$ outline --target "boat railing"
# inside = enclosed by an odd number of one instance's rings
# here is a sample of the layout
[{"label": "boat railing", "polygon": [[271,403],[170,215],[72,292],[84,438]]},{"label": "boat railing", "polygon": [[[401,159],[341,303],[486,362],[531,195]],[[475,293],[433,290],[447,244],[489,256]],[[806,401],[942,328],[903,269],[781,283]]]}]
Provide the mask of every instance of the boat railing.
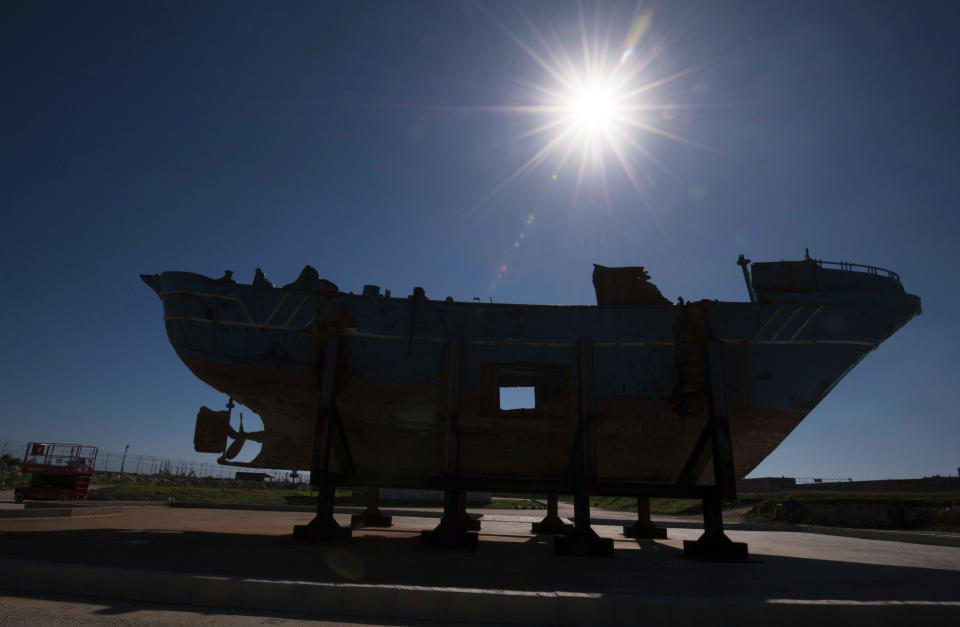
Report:
[{"label": "boat railing", "polygon": [[900,277],[896,272],[883,268],[873,266],[842,261],[828,261],[817,259],[814,260],[821,268],[825,266],[836,267],[842,270],[862,272],[879,276],[885,276],[893,279],[900,283]]}]

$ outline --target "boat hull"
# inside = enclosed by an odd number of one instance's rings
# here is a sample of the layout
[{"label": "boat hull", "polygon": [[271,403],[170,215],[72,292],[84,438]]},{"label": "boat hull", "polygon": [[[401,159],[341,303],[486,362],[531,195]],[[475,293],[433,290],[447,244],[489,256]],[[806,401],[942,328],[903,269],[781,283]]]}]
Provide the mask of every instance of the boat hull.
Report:
[{"label": "boat hull", "polygon": [[[920,311],[918,298],[908,295],[878,303],[801,298],[788,302],[744,303],[700,302],[683,305],[600,307],[563,307],[431,301],[420,295],[399,299],[247,286],[185,273],[163,273],[152,282],[163,300],[167,333],[179,356],[197,377],[258,413],[264,424],[261,450],[249,467],[307,469],[311,464],[325,351],[331,333],[340,338],[334,397],[343,432],[333,449],[330,469],[387,485],[435,485],[442,473],[449,339],[455,334],[463,338],[460,374],[460,471],[488,486],[495,477],[564,481],[569,476],[579,417],[578,339],[589,338],[594,366],[598,482],[632,484],[678,482],[707,423],[706,345],[718,342],[736,476],[743,477],[769,455],[857,362]],[[500,409],[499,390],[505,387],[532,387],[536,394],[535,408]],[[709,463],[696,479],[701,485],[714,482]]]}]

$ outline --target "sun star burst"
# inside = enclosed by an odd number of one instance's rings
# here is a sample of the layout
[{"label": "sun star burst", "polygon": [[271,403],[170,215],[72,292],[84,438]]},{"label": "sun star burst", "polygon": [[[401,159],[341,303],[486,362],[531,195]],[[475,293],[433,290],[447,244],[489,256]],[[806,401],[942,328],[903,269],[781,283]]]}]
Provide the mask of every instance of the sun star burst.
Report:
[{"label": "sun star burst", "polygon": [[658,90],[697,71],[697,66],[665,75],[655,69],[657,59],[665,53],[664,46],[649,39],[654,10],[648,8],[626,22],[629,26],[621,44],[612,40],[615,22],[613,16],[588,23],[581,12],[579,22],[579,37],[566,42],[558,31],[547,26],[539,27],[524,15],[523,20],[529,30],[529,37],[521,37],[493,16],[487,15],[544,73],[539,81],[516,79],[532,95],[529,104],[480,107],[499,111],[534,115],[539,122],[513,138],[518,142],[541,136],[542,142],[532,155],[485,197],[481,204],[505,188],[517,183],[548,162],[553,180],[571,163],[576,169],[575,200],[588,182],[596,181],[607,198],[611,173],[605,161],[615,162],[642,199],[653,180],[649,166],[667,170],[648,147],[644,136],[655,135],[710,151],[711,149],[675,131],[677,112],[689,108],[655,98]]},{"label": "sun star burst", "polygon": [[600,81],[595,81],[580,86],[572,91],[567,99],[566,108],[570,117],[570,123],[578,130],[591,136],[598,135],[609,129],[615,118],[617,104],[615,95],[609,86]]}]

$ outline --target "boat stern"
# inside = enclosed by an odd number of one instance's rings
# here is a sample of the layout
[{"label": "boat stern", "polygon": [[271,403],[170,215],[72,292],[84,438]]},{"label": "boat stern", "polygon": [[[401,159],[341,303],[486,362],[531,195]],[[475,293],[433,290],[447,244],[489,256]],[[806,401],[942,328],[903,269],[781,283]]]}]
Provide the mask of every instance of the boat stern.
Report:
[{"label": "boat stern", "polygon": [[160,274],[140,274],[140,278],[158,294],[159,297],[161,290],[161,284],[162,282]]}]

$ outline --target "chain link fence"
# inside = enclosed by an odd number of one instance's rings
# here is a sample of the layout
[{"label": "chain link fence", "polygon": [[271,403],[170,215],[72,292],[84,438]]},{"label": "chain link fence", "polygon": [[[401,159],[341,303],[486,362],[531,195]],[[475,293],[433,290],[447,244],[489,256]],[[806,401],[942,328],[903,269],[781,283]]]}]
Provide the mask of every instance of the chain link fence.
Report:
[{"label": "chain link fence", "polygon": [[[148,455],[133,451],[107,451],[100,448],[95,465],[95,471],[99,473],[120,473],[144,476],[161,475],[165,476],[204,477],[230,479],[235,477],[236,472],[250,471],[264,474],[269,479],[275,481],[291,481],[291,474],[289,470],[266,469],[246,469],[220,465],[215,463],[185,460]],[[28,443],[24,441],[0,439],[0,455],[7,455],[22,461]],[[307,473],[299,473],[302,478]]]},{"label": "chain link fence", "polygon": [[853,478],[824,478],[802,477],[797,477],[795,480],[798,485],[829,483],[839,483],[852,482]]}]

